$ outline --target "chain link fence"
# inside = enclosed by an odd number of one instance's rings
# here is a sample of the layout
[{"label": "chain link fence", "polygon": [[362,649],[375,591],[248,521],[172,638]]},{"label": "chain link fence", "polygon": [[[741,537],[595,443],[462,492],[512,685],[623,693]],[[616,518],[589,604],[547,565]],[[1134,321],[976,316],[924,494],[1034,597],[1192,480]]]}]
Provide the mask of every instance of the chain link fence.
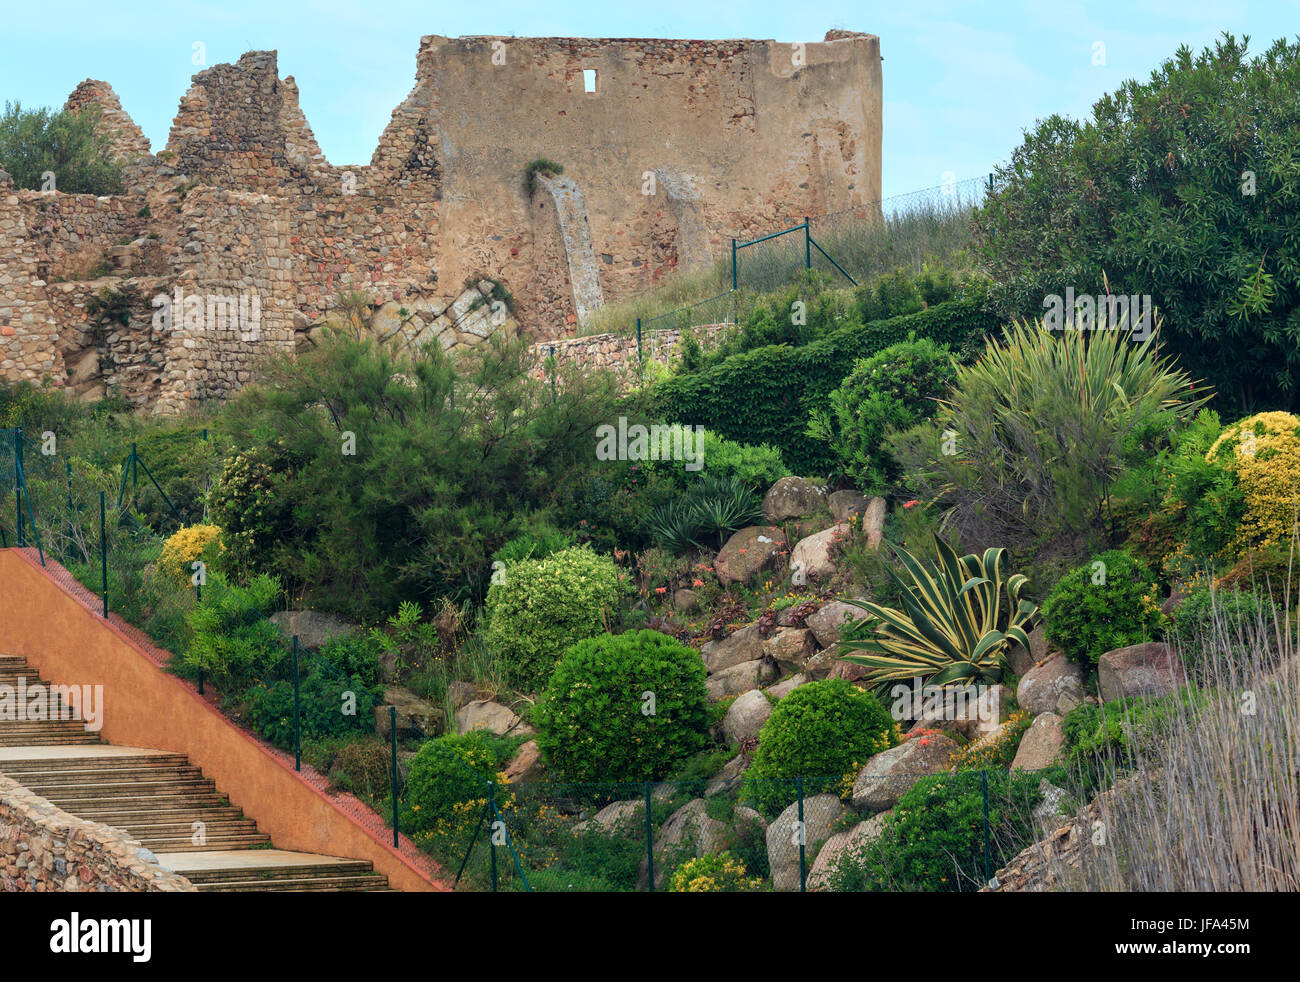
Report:
[{"label": "chain link fence", "polygon": [[417,827],[402,830],[446,869],[461,891],[559,892],[750,891],[803,892],[901,891],[942,892],[979,890],[1018,852],[1043,836],[1068,798],[1038,773],[991,770],[936,774],[894,774],[876,778],[836,777],[781,779],[748,778],[624,783],[576,784],[482,782],[482,796],[450,804],[439,816],[421,815],[404,800],[401,819]]}]

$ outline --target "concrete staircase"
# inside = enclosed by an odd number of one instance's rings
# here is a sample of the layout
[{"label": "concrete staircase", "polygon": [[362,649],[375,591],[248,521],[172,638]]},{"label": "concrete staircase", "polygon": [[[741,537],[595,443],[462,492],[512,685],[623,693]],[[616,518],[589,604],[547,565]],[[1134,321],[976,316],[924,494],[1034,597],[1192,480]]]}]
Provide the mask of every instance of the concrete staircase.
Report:
[{"label": "concrete staircase", "polygon": [[[387,890],[387,877],[374,871],[369,862],[272,849],[269,837],[227,799],[182,753],[107,745],[79,720],[50,719],[33,721],[0,721],[0,773],[73,815],[122,829],[159,857],[160,864],[188,878],[201,891],[228,892],[261,891],[328,892]],[[22,656],[0,655],[0,685],[17,686],[22,679],[28,689],[43,682]]]}]

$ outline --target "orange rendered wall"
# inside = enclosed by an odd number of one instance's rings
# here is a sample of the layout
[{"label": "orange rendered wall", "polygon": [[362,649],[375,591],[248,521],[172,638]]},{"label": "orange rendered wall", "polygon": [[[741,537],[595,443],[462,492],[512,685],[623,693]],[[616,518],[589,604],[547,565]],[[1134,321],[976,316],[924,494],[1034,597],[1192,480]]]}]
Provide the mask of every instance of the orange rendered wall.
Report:
[{"label": "orange rendered wall", "polygon": [[374,813],[349,796],[325,794],[323,778],[306,768],[295,772],[291,758],[265,746],[229,721],[187,682],[163,671],[144,646],[128,637],[115,616],[106,621],[92,610],[94,596],[72,583],[72,578],[47,556],[44,570],[32,552],[0,548],[0,653],[23,655],[48,683],[103,685],[101,737],[113,744],[185,753],[226,796],[271,837],[277,848],[367,860],[402,891],[447,891],[436,866],[404,838],[398,850]]}]

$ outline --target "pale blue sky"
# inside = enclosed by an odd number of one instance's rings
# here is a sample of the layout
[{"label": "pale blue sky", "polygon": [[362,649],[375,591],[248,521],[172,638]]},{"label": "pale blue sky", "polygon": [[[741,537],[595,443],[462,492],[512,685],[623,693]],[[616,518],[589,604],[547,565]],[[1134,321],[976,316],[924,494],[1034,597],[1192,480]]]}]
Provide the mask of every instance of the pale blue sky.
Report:
[{"label": "pale blue sky", "polygon": [[[1300,32],[1300,0],[1122,0],[1088,3],[1065,0],[989,3],[900,0],[880,4],[861,0],[712,0],[655,0],[639,4],[584,0],[556,3],[479,1],[448,4],[386,0],[281,3],[274,1],[104,3],[66,0],[55,5],[9,4],[0,36],[0,100],[59,107],[75,85],[87,76],[107,80],[158,151],[162,149],[180,98],[198,68],[191,62],[193,42],[204,42],[208,65],[235,60],[247,49],[278,49],[280,73],[296,77],[304,112],[329,160],[337,165],[367,163],[391,112],[412,88],[419,39],[423,34],[616,37],[771,38],[785,42],[821,40],[828,27],[856,29],[880,35],[884,62],[884,195],[938,185],[949,170],[960,180],[984,175],[1018,143],[1025,127],[1053,112],[1084,116],[1097,98],[1127,77],[1144,77],[1183,42],[1199,50],[1224,30],[1250,35],[1255,53],[1276,38]],[[1096,42],[1105,44],[1105,65],[1092,64]]]}]

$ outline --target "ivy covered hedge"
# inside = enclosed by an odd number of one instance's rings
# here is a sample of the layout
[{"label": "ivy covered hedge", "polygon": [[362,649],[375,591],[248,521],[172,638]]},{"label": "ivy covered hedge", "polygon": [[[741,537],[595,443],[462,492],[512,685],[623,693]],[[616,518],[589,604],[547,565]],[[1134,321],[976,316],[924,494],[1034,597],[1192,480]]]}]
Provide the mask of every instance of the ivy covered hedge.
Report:
[{"label": "ivy covered hedge", "polygon": [[797,474],[828,474],[837,468],[830,448],[805,433],[810,410],[826,408],[830,394],[851,371],[856,360],[907,338],[909,332],[947,345],[960,356],[978,347],[985,335],[999,327],[999,320],[978,301],[961,299],[882,321],[848,324],[803,347],[769,346],[738,354],[702,372],[673,377],[655,388],[654,411],[662,420],[704,426],[724,437],[748,444],[769,444],[779,449],[786,466]]}]

